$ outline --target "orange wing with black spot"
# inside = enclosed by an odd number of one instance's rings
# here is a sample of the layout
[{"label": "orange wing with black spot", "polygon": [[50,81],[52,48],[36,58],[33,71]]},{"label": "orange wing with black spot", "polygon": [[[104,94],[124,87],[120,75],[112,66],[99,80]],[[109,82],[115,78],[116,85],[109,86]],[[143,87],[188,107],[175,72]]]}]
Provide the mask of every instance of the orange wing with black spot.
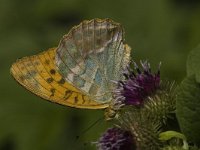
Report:
[{"label": "orange wing with black spot", "polygon": [[91,99],[86,95],[85,95],[80,91],[72,85],[66,82],[64,78],[62,77],[58,71],[57,67],[55,65],[55,58],[56,48],[52,48],[48,50],[41,53],[40,54],[28,57],[25,57],[16,61],[12,66],[11,69],[11,73],[13,76],[20,84],[33,93],[44,99],[63,105],[79,108],[94,109],[100,109],[108,107],[108,103],[99,103]]}]

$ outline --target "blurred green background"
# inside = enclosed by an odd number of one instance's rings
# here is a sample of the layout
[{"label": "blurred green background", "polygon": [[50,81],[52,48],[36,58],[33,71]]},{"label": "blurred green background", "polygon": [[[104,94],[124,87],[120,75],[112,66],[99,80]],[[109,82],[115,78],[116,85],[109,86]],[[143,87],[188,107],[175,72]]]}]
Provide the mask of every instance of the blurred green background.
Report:
[{"label": "blurred green background", "polygon": [[[81,110],[57,105],[40,99],[27,91],[16,83],[9,73],[9,69],[11,65],[16,59],[21,57],[35,54],[51,47],[57,46],[61,37],[68,32],[70,28],[85,19],[100,18],[110,18],[120,23],[124,26],[126,34],[126,42],[132,47],[134,60],[147,59],[151,62],[153,68],[156,68],[158,63],[162,61],[161,73],[162,77],[171,80],[181,81],[185,75],[185,65],[188,52],[200,42],[200,0],[115,0],[15,0],[0,0],[0,150],[69,150],[96,149],[88,142],[95,141],[108,125],[108,124],[101,120],[99,123],[84,134],[81,133],[97,120],[103,116],[103,111],[91,110]],[[80,139],[76,140],[76,135],[80,135]]]}]

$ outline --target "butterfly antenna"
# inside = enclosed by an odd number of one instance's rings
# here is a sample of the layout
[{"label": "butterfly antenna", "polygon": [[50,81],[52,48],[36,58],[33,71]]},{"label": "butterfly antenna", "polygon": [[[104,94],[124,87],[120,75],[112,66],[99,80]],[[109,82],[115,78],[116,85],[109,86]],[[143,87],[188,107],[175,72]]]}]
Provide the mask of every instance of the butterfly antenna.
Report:
[{"label": "butterfly antenna", "polygon": [[89,130],[96,125],[105,118],[104,117],[104,116],[100,118],[93,123],[88,127],[81,132],[81,133],[82,134],[76,136],[76,140],[80,139],[80,135],[82,135],[81,136],[83,135]]}]

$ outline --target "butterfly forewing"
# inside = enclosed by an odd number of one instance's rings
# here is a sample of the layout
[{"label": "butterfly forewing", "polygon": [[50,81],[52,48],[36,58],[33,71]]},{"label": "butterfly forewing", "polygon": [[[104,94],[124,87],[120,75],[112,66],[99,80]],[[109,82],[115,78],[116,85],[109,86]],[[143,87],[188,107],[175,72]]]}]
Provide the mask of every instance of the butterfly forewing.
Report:
[{"label": "butterfly forewing", "polygon": [[20,59],[13,64],[11,68],[11,73],[16,80],[23,86],[33,93],[41,97],[50,101],[58,103],[63,105],[81,108],[97,109],[104,108],[108,106],[108,104],[98,103],[93,100],[92,100],[86,95],[80,92],[77,88],[70,84],[66,82],[66,81],[63,77],[58,71],[57,67],[55,65],[55,58],[56,48],[52,48],[40,54]]}]

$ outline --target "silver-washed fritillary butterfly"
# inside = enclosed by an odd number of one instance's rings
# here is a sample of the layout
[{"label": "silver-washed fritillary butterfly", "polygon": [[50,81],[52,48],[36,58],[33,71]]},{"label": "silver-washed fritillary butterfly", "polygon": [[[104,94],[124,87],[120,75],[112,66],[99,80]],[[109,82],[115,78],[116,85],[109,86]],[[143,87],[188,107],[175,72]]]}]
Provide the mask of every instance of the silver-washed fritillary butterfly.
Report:
[{"label": "silver-washed fritillary butterfly", "polygon": [[130,53],[130,48],[124,42],[124,35],[122,26],[109,19],[94,19],[92,20],[86,20],[71,29],[68,34],[64,35],[59,44],[58,47],[52,48],[37,55],[22,58],[16,61],[11,68],[11,73],[13,76],[20,84],[33,93],[49,101],[68,106],[79,108],[96,109],[100,109],[108,107],[112,97],[112,91],[116,85],[111,80],[120,80],[123,78],[122,71],[129,61]]}]

